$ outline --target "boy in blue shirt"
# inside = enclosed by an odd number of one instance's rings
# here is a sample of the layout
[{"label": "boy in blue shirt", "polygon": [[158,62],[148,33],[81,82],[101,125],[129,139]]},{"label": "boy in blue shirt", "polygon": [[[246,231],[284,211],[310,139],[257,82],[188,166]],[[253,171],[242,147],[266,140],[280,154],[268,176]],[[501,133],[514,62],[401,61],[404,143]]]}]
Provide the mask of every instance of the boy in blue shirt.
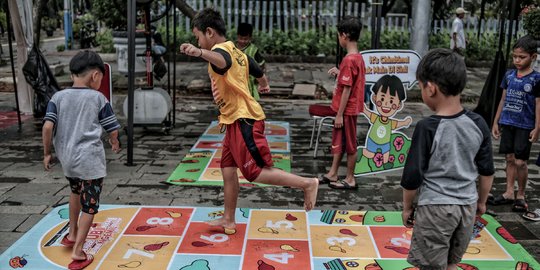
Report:
[{"label": "boy in blue shirt", "polygon": [[[529,158],[532,143],[537,140],[540,129],[540,91],[538,86],[540,82],[540,73],[532,69],[532,64],[536,60],[537,54],[536,40],[529,36],[524,36],[517,41],[513,48],[513,62],[516,68],[507,72],[501,84],[503,91],[492,128],[492,134],[495,139],[501,138],[499,153],[506,156],[506,191],[492,198],[488,202],[493,205],[508,204],[513,203],[512,211],[525,212],[528,208],[525,198],[525,189],[528,177],[528,171],[527,162]],[[513,191],[516,177],[518,184],[518,191],[516,197]]]}]

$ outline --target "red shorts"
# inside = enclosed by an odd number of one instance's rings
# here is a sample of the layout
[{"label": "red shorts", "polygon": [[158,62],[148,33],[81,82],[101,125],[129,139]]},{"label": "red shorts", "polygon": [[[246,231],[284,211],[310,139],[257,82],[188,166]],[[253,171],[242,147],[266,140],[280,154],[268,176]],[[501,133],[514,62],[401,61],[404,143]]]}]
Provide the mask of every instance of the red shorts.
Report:
[{"label": "red shorts", "polygon": [[355,154],[357,151],[357,115],[343,115],[343,128],[333,128],[332,136],[332,140],[331,153],[334,154],[346,153],[349,154]]},{"label": "red shorts", "polygon": [[226,134],[223,143],[222,155],[220,164],[221,168],[231,167],[235,167],[239,168],[244,177],[250,182],[255,180],[259,175],[264,167],[273,167],[273,162],[268,143],[264,134],[265,124],[264,120],[258,120],[240,118],[233,123],[226,126]]}]

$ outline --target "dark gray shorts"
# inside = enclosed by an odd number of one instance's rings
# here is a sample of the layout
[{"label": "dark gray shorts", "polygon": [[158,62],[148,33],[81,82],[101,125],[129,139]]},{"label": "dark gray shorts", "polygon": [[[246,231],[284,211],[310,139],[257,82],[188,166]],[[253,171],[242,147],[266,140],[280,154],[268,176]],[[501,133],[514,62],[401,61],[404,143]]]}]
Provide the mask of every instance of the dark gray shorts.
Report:
[{"label": "dark gray shorts", "polygon": [[420,206],[416,209],[415,222],[410,249],[407,261],[411,264],[423,270],[446,270],[448,264],[455,264],[460,262],[469,244],[472,234],[476,211],[476,204],[471,205],[432,205]]}]

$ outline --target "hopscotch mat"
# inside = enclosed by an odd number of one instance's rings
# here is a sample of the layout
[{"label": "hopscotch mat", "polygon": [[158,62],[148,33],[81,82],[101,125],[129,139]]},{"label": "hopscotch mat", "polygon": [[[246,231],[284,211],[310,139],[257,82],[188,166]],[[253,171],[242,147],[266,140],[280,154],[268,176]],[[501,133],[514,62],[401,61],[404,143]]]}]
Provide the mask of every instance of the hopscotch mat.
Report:
[{"label": "hopscotch mat", "polygon": [[[87,253],[94,255],[95,259],[86,269],[123,270],[127,269],[148,270],[162,269],[187,270],[309,270],[414,270],[405,260],[408,253],[412,230],[401,226],[401,212],[328,210],[314,210],[308,213],[297,210],[240,209],[236,210],[237,234],[225,235],[222,229],[208,226],[205,222],[220,217],[223,213],[220,208],[186,207],[165,207],[118,205],[102,205],[91,228],[84,248]],[[70,262],[70,249],[60,245],[61,238],[68,232],[68,205],[63,205],[55,208],[0,256],[1,269],[21,268],[28,269],[64,269]],[[489,216],[483,216],[488,225],[470,245],[459,270],[527,270],[540,269],[540,265],[524,249],[496,220]]]},{"label": "hopscotch mat", "polygon": [[[223,185],[223,180],[220,167],[221,150],[222,144],[225,134],[221,132],[217,121],[213,121],[173,172],[165,182],[169,184],[186,185]],[[274,167],[291,172],[290,139],[289,123],[280,121],[265,121],[265,134],[271,150]],[[249,183],[242,175],[240,171],[238,171],[241,185],[255,185],[264,186],[263,184],[253,183]]]}]

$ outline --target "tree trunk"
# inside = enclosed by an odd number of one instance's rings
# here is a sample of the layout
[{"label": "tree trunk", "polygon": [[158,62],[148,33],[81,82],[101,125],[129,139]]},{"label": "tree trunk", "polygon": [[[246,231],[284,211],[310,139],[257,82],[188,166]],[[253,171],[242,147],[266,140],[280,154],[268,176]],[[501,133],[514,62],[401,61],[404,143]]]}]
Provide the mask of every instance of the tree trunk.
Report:
[{"label": "tree trunk", "polygon": [[36,4],[34,6],[34,23],[33,21],[34,29],[34,41],[38,47],[39,49],[40,41],[40,35],[42,27],[41,22],[42,14],[46,7],[49,0],[37,0]]},{"label": "tree trunk", "polygon": [[196,11],[191,7],[183,0],[175,0],[174,4],[183,14],[191,19],[193,19],[196,13]]},{"label": "tree trunk", "polygon": [[22,68],[26,62],[28,57],[28,49],[29,45],[24,34],[21,18],[16,0],[8,0],[8,4],[15,38],[17,45],[17,89],[19,104],[21,113],[26,114],[33,114],[33,100],[34,92],[32,87],[27,82],[22,71]]},{"label": "tree trunk", "polygon": [[417,52],[421,56],[425,55],[429,49],[429,34],[430,22],[431,4],[431,0],[413,0],[413,12],[412,16],[413,20],[412,26],[411,45],[411,49]]}]

